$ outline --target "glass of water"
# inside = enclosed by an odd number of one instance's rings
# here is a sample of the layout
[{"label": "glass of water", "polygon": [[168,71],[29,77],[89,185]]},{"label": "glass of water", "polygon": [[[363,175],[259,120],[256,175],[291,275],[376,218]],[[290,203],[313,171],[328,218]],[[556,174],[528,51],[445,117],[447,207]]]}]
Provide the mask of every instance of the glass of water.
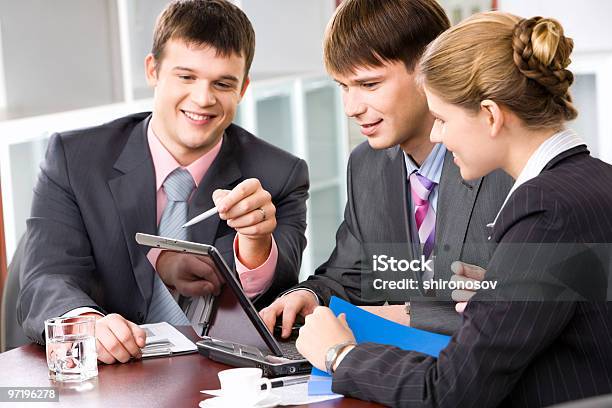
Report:
[{"label": "glass of water", "polygon": [[95,331],[95,317],[89,316],[78,316],[76,317],[62,317],[45,320],[46,351],[49,376],[52,380],[65,382],[74,381],[82,381],[98,376]]}]

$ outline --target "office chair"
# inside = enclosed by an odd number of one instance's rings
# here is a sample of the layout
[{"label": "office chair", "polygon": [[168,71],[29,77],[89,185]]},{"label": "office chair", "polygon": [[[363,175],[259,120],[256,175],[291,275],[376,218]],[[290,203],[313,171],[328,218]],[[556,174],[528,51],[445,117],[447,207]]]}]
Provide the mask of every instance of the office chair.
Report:
[{"label": "office chair", "polygon": [[21,238],[8,269],[8,274],[3,293],[0,321],[1,326],[0,329],[0,353],[27,344],[31,342],[25,335],[21,327],[17,321],[17,300],[20,287],[20,271],[23,260],[25,243],[25,233]]}]

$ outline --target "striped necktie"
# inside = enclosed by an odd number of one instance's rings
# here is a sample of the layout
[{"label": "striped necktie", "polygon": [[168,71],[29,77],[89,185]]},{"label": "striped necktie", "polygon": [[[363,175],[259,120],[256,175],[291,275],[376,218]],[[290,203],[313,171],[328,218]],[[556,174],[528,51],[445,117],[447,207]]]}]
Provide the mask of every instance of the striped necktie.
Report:
[{"label": "striped necktie", "polygon": [[[158,235],[183,240],[188,240],[187,231],[181,226],[187,221],[188,211],[188,200],[195,186],[194,180],[189,172],[182,168],[178,168],[169,174],[164,182],[163,187],[167,197],[167,204],[162,214],[158,230]],[[173,325],[189,325],[190,323],[186,316],[157,273],[156,272],[154,280],[153,294],[147,318],[148,323],[165,321]]]},{"label": "striped necktie", "polygon": [[421,175],[417,172],[413,172],[409,177],[411,191],[411,195],[413,203],[415,220],[420,242],[423,247],[423,255],[428,259],[433,251],[435,240],[435,233],[436,215],[433,206],[429,200],[429,196],[436,184],[438,184]]}]

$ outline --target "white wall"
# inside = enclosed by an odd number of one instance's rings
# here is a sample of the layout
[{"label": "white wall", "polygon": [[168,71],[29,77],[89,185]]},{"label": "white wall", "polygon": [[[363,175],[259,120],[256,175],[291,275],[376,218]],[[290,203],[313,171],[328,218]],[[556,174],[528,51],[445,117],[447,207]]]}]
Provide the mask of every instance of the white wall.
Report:
[{"label": "white wall", "polygon": [[114,46],[116,33],[112,22],[114,18],[114,0],[52,0],[0,1],[0,23],[2,30],[2,46],[4,75],[5,99],[9,117],[19,117],[118,102],[121,96],[121,83],[119,75],[119,60],[117,50]]},{"label": "white wall", "polygon": [[256,53],[251,71],[254,78],[258,78],[300,72],[324,72],[322,56],[322,42],[325,28],[335,8],[335,2],[331,0],[243,0],[236,2],[244,11],[250,19],[256,33]]},{"label": "white wall", "polygon": [[606,0],[584,0],[580,1],[568,0],[499,0],[500,10],[509,12],[524,17],[540,16],[557,18],[564,27],[566,35],[573,38],[575,43],[575,52],[579,53],[597,51],[612,51],[612,25],[609,21],[612,17],[612,1]]},{"label": "white wall", "polygon": [[4,119],[5,114],[6,102],[5,76],[4,71],[3,52],[2,47],[2,22],[0,18],[0,120]]}]

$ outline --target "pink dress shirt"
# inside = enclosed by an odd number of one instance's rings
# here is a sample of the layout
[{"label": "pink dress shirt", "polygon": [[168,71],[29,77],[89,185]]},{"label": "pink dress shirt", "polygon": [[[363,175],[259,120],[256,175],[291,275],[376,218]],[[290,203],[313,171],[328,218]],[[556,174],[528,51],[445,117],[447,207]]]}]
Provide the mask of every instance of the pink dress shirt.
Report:
[{"label": "pink dress shirt", "polygon": [[[266,261],[258,267],[250,270],[240,262],[237,256],[239,252],[237,235],[234,242],[235,265],[246,295],[252,298],[265,291],[271,284],[273,279],[278,257],[278,249],[273,237],[272,244],[270,253]],[[167,150],[155,135],[149,123],[147,136],[156,174],[157,226],[167,202],[167,198],[162,186],[165,179],[170,173],[180,165]],[[210,151],[191,164],[186,167],[194,179],[196,190],[199,183],[220,151],[223,139],[221,139],[217,145]],[[102,314],[98,311],[89,307],[79,307],[64,314],[63,317],[72,317],[87,313],[93,313]],[[157,259],[161,253],[161,249],[151,249],[146,256],[155,269]]]},{"label": "pink dress shirt", "polygon": [[[265,291],[271,284],[273,279],[278,257],[278,249],[273,237],[272,244],[270,253],[266,261],[256,269],[249,269],[240,262],[237,256],[239,252],[237,234],[234,242],[235,266],[246,295],[252,298]],[[167,196],[162,186],[167,176],[180,165],[155,135],[149,123],[147,135],[149,145],[155,170],[157,210],[157,225],[159,225],[160,218],[167,203]],[[185,168],[193,177],[196,189],[220,151],[223,141],[223,137],[211,150]],[[154,268],[161,250],[157,249],[151,249],[147,256]]]}]

